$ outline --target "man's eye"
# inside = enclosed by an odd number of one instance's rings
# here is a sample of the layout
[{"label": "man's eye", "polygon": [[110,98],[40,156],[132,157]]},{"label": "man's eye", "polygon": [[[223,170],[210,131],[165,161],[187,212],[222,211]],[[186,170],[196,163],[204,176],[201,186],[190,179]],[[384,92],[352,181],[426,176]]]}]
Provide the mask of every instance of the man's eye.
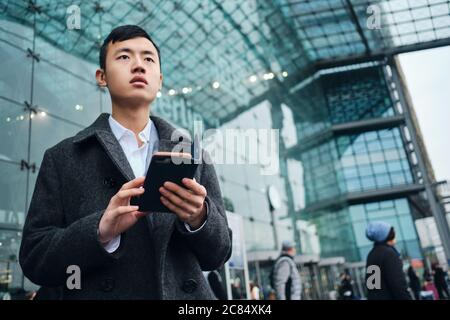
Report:
[{"label": "man's eye", "polygon": [[117,58],[119,59],[126,59],[130,58],[126,55],[122,55]]},{"label": "man's eye", "polygon": [[147,61],[154,62],[154,60],[152,58],[148,57],[144,59]]}]

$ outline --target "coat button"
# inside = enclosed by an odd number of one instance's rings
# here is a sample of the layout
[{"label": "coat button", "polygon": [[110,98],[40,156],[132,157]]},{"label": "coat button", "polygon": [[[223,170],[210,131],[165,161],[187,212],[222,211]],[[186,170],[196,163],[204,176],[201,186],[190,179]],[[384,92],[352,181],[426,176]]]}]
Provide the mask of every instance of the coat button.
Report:
[{"label": "coat button", "polygon": [[195,291],[198,285],[196,280],[192,279],[187,279],[189,280],[184,281],[182,286],[182,290],[187,293],[191,293]]},{"label": "coat button", "polygon": [[102,280],[100,286],[102,291],[107,292],[112,291],[114,287],[114,279],[110,278],[106,278]]}]

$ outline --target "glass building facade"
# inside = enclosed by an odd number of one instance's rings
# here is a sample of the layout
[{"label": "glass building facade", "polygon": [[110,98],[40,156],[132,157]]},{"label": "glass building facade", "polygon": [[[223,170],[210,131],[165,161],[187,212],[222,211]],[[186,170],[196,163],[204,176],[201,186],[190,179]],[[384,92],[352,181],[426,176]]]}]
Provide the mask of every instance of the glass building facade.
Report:
[{"label": "glass building facade", "polygon": [[[409,235],[404,239],[412,242],[408,245],[401,245],[408,257],[422,258],[407,197],[401,197],[391,200],[392,193],[386,200],[373,202],[369,199],[364,199],[364,194],[413,185],[416,181],[402,135],[402,125],[392,120],[400,114],[401,109],[395,109],[396,100],[390,93],[386,66],[381,65],[365,66],[351,70],[335,70],[331,73],[325,72],[308,86],[319,86],[323,91],[325,97],[323,105],[310,114],[308,118],[301,119],[295,123],[300,143],[288,150],[288,154],[303,167],[301,178],[304,186],[304,206],[297,213],[317,225],[322,257],[343,256],[349,261],[357,261],[364,260],[370,248],[364,234],[368,221],[381,220],[396,221],[392,224],[401,230],[398,240],[403,241],[402,234]],[[375,119],[385,124],[377,129],[363,121]],[[398,218],[405,214],[410,219],[400,224]],[[362,197],[352,201],[358,195]]]},{"label": "glass building facade", "polygon": [[[228,1],[99,1],[94,3],[82,1],[0,1],[0,268],[0,284],[3,288],[34,287],[22,274],[17,259],[23,225],[44,151],[62,140],[75,134],[93,122],[100,113],[112,111],[108,92],[96,85],[94,76],[97,65],[99,44],[114,26],[136,23],[146,29],[160,46],[164,86],[151,111],[190,131],[195,120],[201,120],[206,129],[279,129],[279,173],[262,176],[260,164],[218,164],[216,167],[227,209],[243,217],[247,253],[277,251],[282,240],[294,240],[301,255],[323,259],[342,258],[349,264],[364,261],[371,246],[363,233],[369,221],[384,220],[397,229],[398,247],[404,257],[423,259],[426,254],[417,232],[416,221],[434,215],[430,197],[426,196],[426,176],[433,183],[432,171],[419,135],[398,64],[393,56],[400,53],[450,44],[450,1],[437,0],[419,1],[308,0]],[[263,285],[268,283],[268,261],[249,260],[250,277]],[[324,290],[333,277],[332,268],[319,270],[320,282],[305,281],[305,290]],[[246,163],[250,156],[243,150],[231,150],[218,143],[217,148],[232,159]],[[268,194],[270,187],[280,196],[276,209]],[[304,276],[313,279],[314,269],[304,268]],[[81,22],[80,28],[68,26],[78,18]],[[267,142],[259,140],[257,148],[268,148]]]}]

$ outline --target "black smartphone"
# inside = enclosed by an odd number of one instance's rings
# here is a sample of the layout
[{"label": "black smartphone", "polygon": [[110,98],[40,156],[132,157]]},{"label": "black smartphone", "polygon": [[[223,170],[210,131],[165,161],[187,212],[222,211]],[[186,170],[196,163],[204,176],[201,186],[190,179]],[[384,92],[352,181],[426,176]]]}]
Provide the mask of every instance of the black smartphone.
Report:
[{"label": "black smartphone", "polygon": [[130,203],[132,205],[138,205],[141,212],[172,212],[160,201],[161,194],[159,190],[167,180],[183,187],[182,180],[184,178],[193,178],[198,167],[198,163],[194,163],[194,161],[189,153],[159,152],[153,153],[148,172],[143,185],[145,192],[141,195],[137,197],[132,197]]}]

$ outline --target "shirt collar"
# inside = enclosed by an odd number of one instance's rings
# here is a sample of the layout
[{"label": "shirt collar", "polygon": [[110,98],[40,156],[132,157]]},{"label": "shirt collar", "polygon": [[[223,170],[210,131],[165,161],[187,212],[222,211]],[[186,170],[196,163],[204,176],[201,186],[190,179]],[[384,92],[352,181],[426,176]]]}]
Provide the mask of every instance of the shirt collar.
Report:
[{"label": "shirt collar", "polygon": [[[130,130],[126,128],[122,125],[110,115],[108,121],[109,119],[109,123],[112,132],[118,141],[128,132],[134,135],[134,133]],[[152,126],[152,122],[150,118],[147,124],[143,130],[139,133],[140,138],[147,142],[150,140],[150,135]]]}]

